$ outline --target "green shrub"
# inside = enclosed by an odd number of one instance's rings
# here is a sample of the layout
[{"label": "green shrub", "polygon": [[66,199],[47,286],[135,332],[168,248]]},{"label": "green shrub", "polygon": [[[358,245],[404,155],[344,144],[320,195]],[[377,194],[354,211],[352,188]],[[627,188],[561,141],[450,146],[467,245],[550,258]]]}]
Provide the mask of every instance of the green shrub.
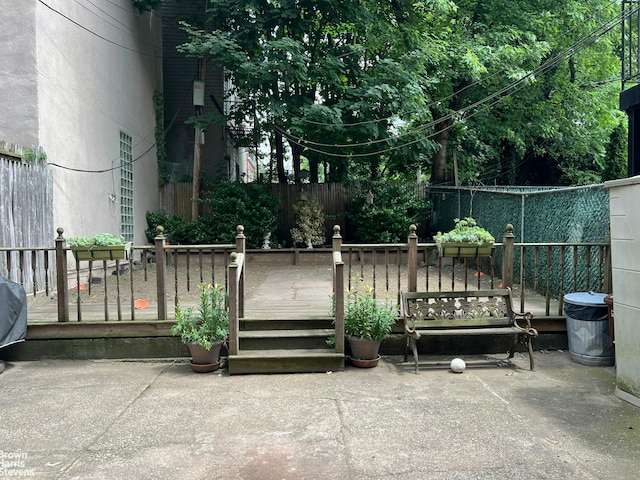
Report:
[{"label": "green shrub", "polygon": [[323,207],[314,196],[307,200],[300,200],[295,203],[293,207],[296,220],[296,227],[291,229],[291,235],[294,242],[310,248],[314,245],[321,245],[325,243],[325,219]]},{"label": "green shrub", "polygon": [[[347,217],[355,240],[364,243],[394,243],[406,238],[410,224],[423,225],[429,222],[430,205],[428,201],[418,198],[414,187],[397,184],[379,184],[367,189],[363,189],[359,195],[351,199]],[[369,190],[373,196],[373,202],[369,203],[366,196]]]},{"label": "green shrub", "polygon": [[192,231],[197,227],[191,224],[198,222],[192,222],[179,215],[171,215],[163,211],[157,212],[147,211],[146,218],[148,227],[145,231],[147,239],[152,244],[156,235],[156,227],[161,225],[164,229],[164,234],[169,237],[170,242],[177,244],[197,244],[198,242],[192,241],[193,236]]},{"label": "green shrub", "polygon": [[279,198],[271,196],[265,186],[258,184],[246,184],[225,181],[214,183],[211,190],[201,202],[210,208],[210,213],[200,219],[206,227],[206,232],[214,236],[215,241],[210,243],[234,243],[237,225],[244,225],[248,248],[261,248],[266,234],[273,234],[277,225],[280,204]]}]

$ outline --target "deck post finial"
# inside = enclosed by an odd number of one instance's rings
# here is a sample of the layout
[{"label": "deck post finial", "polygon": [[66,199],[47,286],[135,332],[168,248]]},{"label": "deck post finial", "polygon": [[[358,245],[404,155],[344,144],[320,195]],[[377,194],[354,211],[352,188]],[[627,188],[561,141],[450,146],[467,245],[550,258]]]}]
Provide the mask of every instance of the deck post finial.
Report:
[{"label": "deck post finial", "polygon": [[338,225],[334,225],[334,234],[332,238],[332,248],[333,252],[340,252],[342,247],[342,238],[340,234],[340,226]]}]

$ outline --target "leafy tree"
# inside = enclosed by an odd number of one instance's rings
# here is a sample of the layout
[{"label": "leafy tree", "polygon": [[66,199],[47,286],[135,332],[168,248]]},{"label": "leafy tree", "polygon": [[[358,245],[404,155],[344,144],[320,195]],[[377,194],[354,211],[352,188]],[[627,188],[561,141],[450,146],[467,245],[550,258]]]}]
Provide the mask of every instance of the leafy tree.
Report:
[{"label": "leafy tree", "polygon": [[[455,66],[438,86],[444,88],[450,85],[453,92],[444,114],[463,109],[466,115],[456,115],[453,127],[440,135],[441,148],[434,161],[431,180],[435,183],[447,181],[446,171],[449,158],[445,151],[447,140],[452,140],[456,150],[461,179],[474,181],[479,178],[486,183],[576,184],[597,181],[604,154],[604,140],[617,122],[617,83],[611,82],[619,73],[619,60],[616,54],[619,34],[611,33],[594,42],[607,29],[599,29],[607,20],[616,19],[618,6],[602,0],[572,1],[525,1],[484,0],[459,2],[456,25],[472,18],[470,28],[461,31],[450,44],[450,50],[465,45],[474,58]],[[518,79],[526,80],[499,96],[501,102],[492,102],[491,108],[466,108],[479,102]],[[480,78],[487,79],[479,83],[474,83]]]},{"label": "leafy tree", "polygon": [[628,161],[627,144],[628,140],[627,133],[627,129],[624,123],[620,122],[613,130],[610,136],[606,149],[606,154],[602,176],[602,182],[627,177],[628,171],[627,165]]},{"label": "leafy tree", "polygon": [[[237,124],[262,111],[266,117],[261,126],[272,141],[277,159],[279,182],[287,182],[282,166],[283,140],[287,140],[292,151],[295,181],[300,182],[300,160],[303,154],[308,158],[313,179],[317,178],[317,167],[322,162],[330,165],[330,180],[346,179],[351,164],[362,164],[370,178],[377,178],[384,169],[385,156],[378,153],[394,146],[394,126],[408,123],[397,112],[412,112],[423,103],[424,65],[434,53],[416,50],[416,38],[425,13],[423,4],[404,1],[393,2],[328,0],[320,2],[308,0],[257,1],[253,2],[210,0],[208,4],[206,30],[183,24],[191,41],[179,48],[186,54],[195,57],[209,57],[224,69],[232,83],[235,101],[227,118],[204,116],[203,122],[230,121]],[[452,8],[452,3],[446,0],[431,0],[429,15]],[[416,132],[414,139],[415,149],[429,148],[430,142]]]},{"label": "leafy tree", "polygon": [[238,124],[259,117],[259,137],[271,140],[279,182],[287,182],[283,162],[286,142],[293,156],[294,182],[301,182],[301,161],[308,162],[311,181],[318,181],[321,164],[328,170],[328,180],[345,182],[358,179],[411,178],[421,171],[430,171],[431,183],[451,182],[451,164],[455,153],[460,181],[480,180],[486,183],[585,183],[598,178],[604,164],[605,140],[618,121],[616,77],[619,71],[618,36],[611,21],[619,17],[619,5],[607,0],[430,0],[424,1],[266,0],[208,0],[206,17],[196,26],[183,24],[191,40],[179,48],[185,55],[209,59],[225,70],[234,100],[227,115],[203,115],[198,120],[203,127],[212,122]]}]

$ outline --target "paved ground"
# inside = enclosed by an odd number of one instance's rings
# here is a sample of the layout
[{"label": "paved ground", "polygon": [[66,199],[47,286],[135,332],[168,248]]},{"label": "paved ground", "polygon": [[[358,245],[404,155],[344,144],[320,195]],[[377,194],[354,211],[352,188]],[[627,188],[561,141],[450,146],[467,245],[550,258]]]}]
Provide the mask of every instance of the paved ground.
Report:
[{"label": "paved ground", "polygon": [[586,367],[572,362],[566,352],[545,353],[536,352],[537,371],[529,373],[525,356],[516,356],[517,368],[468,368],[463,374],[450,373],[446,367],[433,364],[434,357],[423,357],[420,376],[396,357],[384,358],[376,369],[348,369],[340,373],[228,377],[225,371],[203,374],[193,373],[185,362],[51,361],[8,363],[0,378],[0,476],[25,475],[45,479],[528,479],[637,479],[640,460],[640,410],[614,396],[615,373],[612,367]]}]

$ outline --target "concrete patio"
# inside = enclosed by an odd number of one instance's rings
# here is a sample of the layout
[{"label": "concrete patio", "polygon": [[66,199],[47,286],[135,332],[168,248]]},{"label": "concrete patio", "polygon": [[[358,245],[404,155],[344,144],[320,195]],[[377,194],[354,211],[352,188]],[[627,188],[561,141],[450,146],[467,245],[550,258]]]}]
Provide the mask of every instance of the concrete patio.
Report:
[{"label": "concrete patio", "polygon": [[516,354],[515,367],[470,367],[462,374],[451,373],[447,367],[450,357],[423,356],[420,375],[412,374],[412,364],[403,364],[400,357],[384,357],[377,369],[356,369],[348,365],[345,371],[319,374],[228,376],[224,370],[208,374],[194,374],[184,360],[134,361],[47,360],[36,362],[9,362],[0,377],[0,474],[28,475],[41,479],[401,479],[636,479],[640,448],[640,415],[638,409],[614,396],[615,368],[582,366],[571,361],[567,351],[535,352],[537,371],[529,372],[524,355]]}]

